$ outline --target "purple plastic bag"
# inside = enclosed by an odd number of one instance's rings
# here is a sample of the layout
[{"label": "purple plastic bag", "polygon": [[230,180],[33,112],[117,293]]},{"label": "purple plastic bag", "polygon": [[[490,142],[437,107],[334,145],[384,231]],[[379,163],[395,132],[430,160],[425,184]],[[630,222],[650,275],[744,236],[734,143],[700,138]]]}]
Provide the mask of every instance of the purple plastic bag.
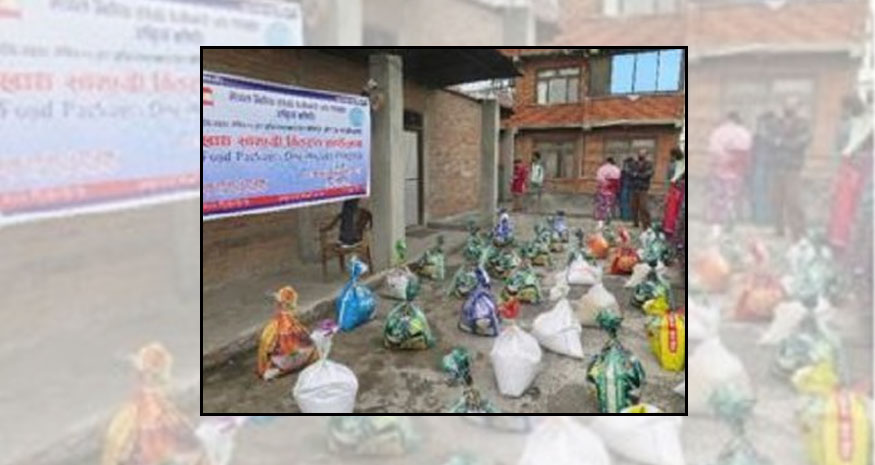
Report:
[{"label": "purple plastic bag", "polygon": [[496,301],[490,290],[488,273],[481,267],[477,267],[476,274],[478,282],[477,287],[463,304],[459,324],[459,328],[463,331],[477,335],[495,337],[500,333],[500,323]]}]

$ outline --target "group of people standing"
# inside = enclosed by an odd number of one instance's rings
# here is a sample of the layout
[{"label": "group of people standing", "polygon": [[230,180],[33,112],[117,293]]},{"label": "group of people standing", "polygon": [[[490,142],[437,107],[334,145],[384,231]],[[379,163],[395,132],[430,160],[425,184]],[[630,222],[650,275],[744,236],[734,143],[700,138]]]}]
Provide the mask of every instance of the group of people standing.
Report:
[{"label": "group of people standing", "polygon": [[762,225],[773,223],[779,236],[788,231],[793,239],[800,237],[805,229],[805,213],[801,206],[799,196],[800,177],[811,136],[807,121],[800,115],[798,105],[795,101],[789,101],[780,112],[766,111],[758,117],[754,135],[745,127],[737,113],[731,112],[726,115],[725,119],[712,133],[709,140],[709,150],[712,162],[712,168],[709,216],[712,223],[723,225],[735,222],[743,217],[749,205],[750,217],[754,223]]}]

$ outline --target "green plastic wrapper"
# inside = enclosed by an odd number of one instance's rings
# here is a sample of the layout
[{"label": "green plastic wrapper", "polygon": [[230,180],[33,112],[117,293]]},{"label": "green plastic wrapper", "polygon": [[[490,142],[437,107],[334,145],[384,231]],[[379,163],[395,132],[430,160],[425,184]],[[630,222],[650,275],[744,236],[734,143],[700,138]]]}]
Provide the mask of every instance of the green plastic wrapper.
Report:
[{"label": "green plastic wrapper", "polygon": [[462,265],[454,275],[447,290],[447,294],[459,298],[466,298],[477,286],[476,269],[476,265]]},{"label": "green plastic wrapper", "polygon": [[672,250],[663,232],[654,225],[651,228],[641,235],[641,250],[640,257],[643,262],[656,262],[660,261],[664,263],[670,263],[672,256]]},{"label": "green plastic wrapper", "polygon": [[482,397],[479,391],[473,385],[473,380],[471,376],[471,359],[470,354],[467,349],[461,348],[456,348],[442,358],[442,370],[450,376],[452,382],[465,385],[464,395],[447,409],[446,413],[501,413],[489,400]]},{"label": "green plastic wrapper", "polygon": [[529,260],[533,265],[540,266],[547,266],[552,265],[552,259],[549,244],[550,244],[549,237],[546,236],[523,243],[520,252],[523,258]]},{"label": "green plastic wrapper", "polygon": [[505,278],[512,272],[521,265],[522,260],[515,250],[511,248],[507,248],[500,250],[492,248],[489,252],[488,264],[491,275],[501,278]]},{"label": "green plastic wrapper", "polygon": [[423,312],[413,301],[418,294],[420,287],[418,281],[409,281],[406,292],[406,301],[395,306],[388,315],[384,329],[384,345],[390,349],[413,350],[423,350],[434,346],[435,340],[426,317]]},{"label": "green plastic wrapper", "polygon": [[542,300],[542,294],[540,286],[540,280],[538,276],[528,263],[524,263],[524,265],[510,274],[505,280],[505,285],[501,295],[501,301],[507,301],[511,296],[516,297],[519,301],[534,304],[539,304]]},{"label": "green plastic wrapper", "polygon": [[503,432],[523,433],[527,433],[532,431],[536,422],[537,417],[531,416],[465,416],[464,419],[469,422],[486,428]]},{"label": "green plastic wrapper", "polygon": [[639,360],[621,344],[617,337],[617,333],[622,323],[622,316],[613,312],[601,311],[597,317],[597,324],[609,334],[609,339],[600,353],[594,356],[590,362],[587,371],[587,380],[595,391],[601,413],[618,413],[628,407],[638,404],[640,400],[641,389],[645,381],[645,372]]},{"label": "green plastic wrapper", "polygon": [[755,401],[731,386],[720,388],[713,393],[709,401],[717,417],[731,429],[733,436],[720,452],[713,465],[770,465],[771,461],[756,450],[745,433],[745,425],[749,417]]},{"label": "green plastic wrapper", "polygon": [[662,295],[666,296],[671,308],[674,308],[673,296],[670,283],[666,279],[661,276],[657,270],[657,263],[650,261],[650,269],[644,281],[636,286],[631,298],[631,304],[637,308],[643,308],[644,303],[652,299],[655,299]]},{"label": "green plastic wrapper", "polygon": [[333,452],[346,455],[359,456],[401,456],[413,451],[419,446],[420,439],[414,428],[410,418],[403,416],[332,416],[329,422],[328,441],[329,449]]},{"label": "green plastic wrapper", "polygon": [[414,263],[410,267],[415,273],[423,277],[438,281],[442,281],[445,276],[445,256],[442,249],[444,241],[443,235],[439,235],[435,246],[427,251]]},{"label": "green plastic wrapper", "polygon": [[795,331],[779,343],[777,355],[775,359],[775,370],[787,376],[793,375],[798,369],[825,361],[833,363],[837,362],[838,346],[838,341],[826,331],[813,311],[817,304],[813,298],[803,302],[807,309],[806,315]]},{"label": "green plastic wrapper", "polygon": [[479,259],[482,253],[483,249],[490,245],[490,241],[488,237],[484,237],[474,221],[468,221],[468,229],[469,235],[463,249],[463,257],[470,263],[476,263]]}]

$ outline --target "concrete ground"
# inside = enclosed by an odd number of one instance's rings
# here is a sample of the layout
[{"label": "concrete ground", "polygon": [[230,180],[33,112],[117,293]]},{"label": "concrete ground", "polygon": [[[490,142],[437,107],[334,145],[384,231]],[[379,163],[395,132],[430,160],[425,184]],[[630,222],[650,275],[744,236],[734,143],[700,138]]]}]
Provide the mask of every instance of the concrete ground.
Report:
[{"label": "concrete ground", "polygon": [[[445,376],[438,370],[440,358],[456,346],[468,346],[474,357],[474,377],[483,392],[505,412],[597,412],[597,405],[585,382],[586,361],[580,361],[545,352],[542,372],[526,395],[519,399],[504,398],[498,394],[488,355],[494,339],[468,335],[456,329],[462,301],[444,296],[445,283],[427,283],[418,301],[426,312],[438,340],[437,348],[421,352],[391,352],[382,347],[382,332],[385,316],[396,302],[380,298],[376,319],[355,331],[336,336],[331,359],[349,366],[356,372],[360,383],[357,412],[439,412],[460,396],[460,388],[447,386]],[[204,373],[203,412],[220,413],[245,412],[278,413],[296,413],[297,408],[290,394],[296,375],[265,383],[255,378],[255,354],[253,349],[240,353],[219,366]],[[604,282],[625,309],[626,319],[620,338],[643,361],[648,377],[643,399],[670,412],[685,412],[684,399],[671,390],[684,379],[684,374],[663,371],[647,346],[643,313],[628,306],[630,291],[621,287],[625,277],[608,276]],[[585,327],[582,337],[587,358],[598,352],[608,337],[599,330]],[[538,306],[524,305],[520,321],[525,328],[536,315],[552,307],[546,302]],[[531,236],[535,215],[515,215],[515,221],[523,239]],[[448,255],[448,277],[453,274],[463,261],[459,252]],[[678,273],[673,273],[679,301],[685,301],[685,283]],[[570,226],[593,229],[592,220],[571,217]],[[569,298],[578,299],[587,288],[575,286]],[[333,316],[333,307],[320,308],[318,318]],[[342,284],[338,283],[334,291],[338,292]]]}]

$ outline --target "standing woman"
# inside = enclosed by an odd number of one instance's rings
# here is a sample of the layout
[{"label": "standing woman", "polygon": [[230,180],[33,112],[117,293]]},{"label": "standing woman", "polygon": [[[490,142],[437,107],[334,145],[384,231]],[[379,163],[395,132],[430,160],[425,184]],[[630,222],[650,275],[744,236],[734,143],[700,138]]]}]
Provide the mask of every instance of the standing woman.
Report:
[{"label": "standing woman", "polygon": [[613,158],[608,157],[605,162],[599,169],[596,174],[597,186],[596,201],[594,214],[594,218],[599,221],[611,220],[614,215],[621,174],[620,170],[615,164]]},{"label": "standing woman", "polygon": [[620,179],[619,202],[619,213],[621,220],[628,221],[632,219],[631,204],[631,171],[634,160],[631,156],[624,159]]},{"label": "standing woman", "polygon": [[670,175],[669,180],[670,184],[666,198],[662,229],[667,236],[674,238],[677,229],[679,216],[682,210],[685,197],[685,170],[684,153],[676,147],[671,150],[672,163],[669,171]]},{"label": "standing woman", "polygon": [[513,211],[520,211],[522,207],[522,200],[526,189],[526,182],[528,175],[528,170],[518,157],[514,160],[511,190],[513,198]]}]

